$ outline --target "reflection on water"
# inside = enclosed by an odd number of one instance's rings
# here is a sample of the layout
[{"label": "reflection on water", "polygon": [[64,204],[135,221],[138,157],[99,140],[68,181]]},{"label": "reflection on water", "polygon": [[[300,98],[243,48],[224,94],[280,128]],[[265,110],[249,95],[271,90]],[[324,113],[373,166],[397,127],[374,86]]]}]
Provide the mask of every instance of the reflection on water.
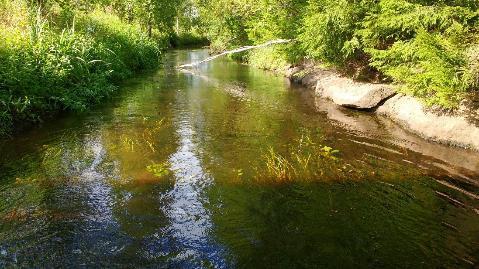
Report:
[{"label": "reflection on water", "polygon": [[[222,256],[224,251],[222,247],[211,237],[209,233],[213,226],[208,213],[203,204],[208,202],[204,197],[204,191],[212,182],[211,177],[204,171],[200,161],[196,155],[197,148],[194,142],[194,132],[191,125],[195,122],[200,124],[201,120],[196,119],[185,113],[179,113],[175,119],[176,131],[179,138],[179,145],[177,150],[170,158],[171,168],[174,172],[175,180],[174,187],[170,192],[166,194],[167,199],[171,201],[164,209],[170,220],[170,224],[167,228],[169,234],[175,239],[179,254],[176,258],[183,261],[182,265],[188,267],[196,267],[205,266],[217,268],[225,268],[226,262]],[[191,260],[199,259],[203,262],[199,264],[191,264],[186,261]],[[177,103],[182,104],[181,100]]]},{"label": "reflection on water", "polygon": [[[289,84],[288,80],[224,59],[218,59],[189,72],[179,72],[173,66],[206,58],[207,50],[169,52],[163,70],[130,81],[123,86],[122,94],[104,106],[83,115],[69,115],[0,145],[0,267],[118,267],[191,268],[375,268],[380,267],[473,268],[479,264],[479,154],[427,142],[399,128],[387,119],[342,109]],[[340,152],[329,157],[334,148]]]}]

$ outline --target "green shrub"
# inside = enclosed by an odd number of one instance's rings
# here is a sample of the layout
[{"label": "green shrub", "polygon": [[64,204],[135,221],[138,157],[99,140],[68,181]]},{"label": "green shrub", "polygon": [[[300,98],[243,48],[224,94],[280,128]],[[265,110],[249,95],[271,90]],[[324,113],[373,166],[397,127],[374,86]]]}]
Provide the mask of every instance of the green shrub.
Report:
[{"label": "green shrub", "polygon": [[97,43],[100,51],[105,50],[112,52],[114,54],[103,54],[107,58],[112,70],[114,70],[114,74],[119,80],[129,76],[133,72],[156,67],[158,63],[160,52],[158,45],[151,39],[147,35],[143,33],[139,25],[129,24],[123,22],[116,16],[96,11],[83,16],[78,19],[77,28],[82,34],[91,38]]},{"label": "green shrub", "polygon": [[478,90],[479,86],[479,41],[477,44],[473,44],[468,50],[467,55],[468,63],[468,67],[469,73],[468,71],[469,78],[473,87]]},{"label": "green shrub", "polygon": [[176,48],[188,47],[201,46],[206,46],[210,43],[209,42],[207,38],[201,35],[195,33],[190,32],[186,32],[182,33],[178,34],[180,35],[174,34],[170,39],[170,45]]},{"label": "green shrub", "polygon": [[401,41],[396,42],[392,47],[386,50],[371,50],[372,58],[372,65],[376,67],[402,85],[402,91],[409,94],[422,98],[430,105],[436,104],[446,108],[452,108],[457,106],[463,95],[471,86],[471,82],[470,77],[467,73],[467,61],[463,50],[455,46],[441,34],[433,34],[422,31],[413,39],[407,42]]},{"label": "green shrub", "polygon": [[215,48],[223,49],[232,46],[255,44],[278,38],[290,38],[298,41],[286,46],[249,52],[247,57],[241,57],[254,65],[262,68],[275,69],[285,60],[291,63],[299,62],[303,58],[310,58],[343,70],[357,78],[371,79],[387,78],[400,85],[403,92],[423,99],[426,104],[452,108],[457,107],[466,92],[477,89],[479,77],[477,51],[479,24],[479,0],[315,0],[262,0],[258,1],[244,0],[211,0],[201,7],[201,12],[210,30],[209,35]]},{"label": "green shrub", "polygon": [[[467,28],[471,24],[476,12],[466,6],[462,7],[453,1],[418,1],[396,0],[382,0],[377,4],[372,6],[372,8],[361,23],[361,28],[356,32],[366,47],[386,48],[395,42],[407,40],[414,38],[420,30],[424,29],[427,31],[445,33],[449,32],[459,25]],[[473,1],[463,1],[467,3]]]},{"label": "green shrub", "polygon": [[262,49],[254,50],[250,51],[247,56],[247,62],[251,65],[258,68],[262,69],[273,70],[279,71],[290,65],[290,61],[287,60],[287,55],[282,51],[280,47],[267,47]]},{"label": "green shrub", "polygon": [[132,25],[121,22],[117,17],[99,12],[94,12],[89,15],[79,15],[75,28],[60,31],[44,25],[42,31],[19,29],[6,29],[0,30],[0,105],[0,133],[4,134],[10,132],[12,127],[37,122],[46,116],[63,110],[68,111],[81,111],[98,102],[112,93],[116,88],[114,84],[138,71],[158,66],[159,49],[157,45],[141,32],[139,26]]},{"label": "green shrub", "polygon": [[471,66],[468,62],[467,52],[472,40],[472,33],[478,29],[475,23],[478,15],[477,10],[471,9],[474,5],[473,1],[426,1],[382,0],[362,23],[362,29],[356,31],[356,35],[362,42],[363,49],[371,56],[371,64],[402,86],[401,90],[406,93],[423,99],[427,105],[437,105],[447,108],[457,107],[465,92],[471,89],[474,85],[474,81]]},{"label": "green shrub", "polygon": [[303,32],[298,36],[302,46],[308,56],[314,59],[322,61],[326,63],[341,66],[353,58],[356,51],[359,47],[359,41],[353,37],[355,32],[360,29],[360,23],[366,14],[366,12],[375,4],[371,1],[365,0],[351,2],[347,0],[334,1],[328,0],[322,0],[318,1],[310,2],[307,15],[304,20]]}]

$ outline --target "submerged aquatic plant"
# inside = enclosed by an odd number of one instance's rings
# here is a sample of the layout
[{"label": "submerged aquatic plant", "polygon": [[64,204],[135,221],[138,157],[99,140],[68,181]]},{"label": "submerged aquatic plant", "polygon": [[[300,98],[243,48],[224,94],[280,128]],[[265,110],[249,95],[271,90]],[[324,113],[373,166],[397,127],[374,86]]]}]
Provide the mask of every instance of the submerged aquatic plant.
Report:
[{"label": "submerged aquatic plant", "polygon": [[[309,134],[303,134],[300,139],[296,141],[283,154],[270,147],[264,157],[265,169],[258,169],[258,171],[263,171],[258,174],[258,178],[265,179],[273,179],[274,181],[311,180],[317,179],[322,177],[329,171],[339,171],[341,166],[338,155],[339,151],[327,146],[314,142]],[[338,169],[334,168],[338,165]]]},{"label": "submerged aquatic plant", "polygon": [[265,159],[266,169],[267,173],[273,176],[279,180],[288,180],[292,178],[297,172],[295,165],[286,158],[280,154],[276,152],[273,148],[269,148],[269,152],[265,155]]},{"label": "submerged aquatic plant", "polygon": [[170,174],[170,169],[169,171],[170,165],[168,161],[160,163],[155,163],[147,166],[146,168],[148,172],[152,173],[155,177],[162,178]]},{"label": "submerged aquatic plant", "polygon": [[136,134],[122,134],[120,137],[120,144],[122,148],[125,152],[130,152],[141,151],[143,152],[150,151],[154,154],[160,146],[156,140],[156,138],[163,129],[164,123],[164,118],[157,120],[150,120],[146,117],[143,117],[142,125],[143,131],[142,129],[141,135]]}]

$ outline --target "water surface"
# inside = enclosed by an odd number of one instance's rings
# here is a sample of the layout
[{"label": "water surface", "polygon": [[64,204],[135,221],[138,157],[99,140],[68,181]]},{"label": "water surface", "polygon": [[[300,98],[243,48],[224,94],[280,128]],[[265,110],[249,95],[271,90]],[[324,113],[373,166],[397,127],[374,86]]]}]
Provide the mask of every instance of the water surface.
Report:
[{"label": "water surface", "polygon": [[[67,115],[0,144],[0,267],[128,267],[179,268],[360,268],[406,267],[419,268],[473,268],[479,264],[479,153],[430,143],[400,128],[388,119],[343,109],[315,97],[308,91],[270,73],[220,58],[191,71],[177,71],[174,66],[208,57],[206,50],[168,52],[163,69],[134,79],[122,86],[122,95],[84,115]],[[267,167],[271,151],[287,159],[314,160],[288,178],[281,178]]]}]

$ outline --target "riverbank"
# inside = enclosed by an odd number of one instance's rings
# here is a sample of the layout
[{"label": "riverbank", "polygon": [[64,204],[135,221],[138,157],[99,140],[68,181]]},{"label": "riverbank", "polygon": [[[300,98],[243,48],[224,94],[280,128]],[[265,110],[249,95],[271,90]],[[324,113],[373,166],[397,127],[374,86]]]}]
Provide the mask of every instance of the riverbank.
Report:
[{"label": "riverbank", "polygon": [[297,66],[275,70],[293,81],[313,90],[316,96],[331,100],[337,105],[352,109],[357,109],[386,116],[408,130],[428,140],[448,145],[472,149],[479,152],[479,124],[477,124],[479,109],[473,105],[464,104],[455,112],[445,112],[429,108],[418,99],[397,92],[394,85],[358,82],[342,75],[333,69],[322,68],[310,63],[306,62]]},{"label": "riverbank", "polygon": [[[336,101],[341,105],[359,108],[366,104],[366,110],[373,110],[389,116],[409,129],[430,140],[453,145],[478,149],[478,143],[471,138],[478,135],[474,124],[479,117],[476,109],[466,107],[463,103],[471,95],[477,94],[479,88],[478,1],[451,1],[447,3],[435,1],[408,1],[404,0],[358,1],[282,1],[252,4],[247,1],[230,2],[221,0],[216,0],[206,5],[200,5],[200,14],[207,19],[208,35],[214,50],[220,51],[247,45],[257,45],[273,39],[288,39],[294,42],[238,56],[243,60],[254,66],[266,69],[275,69],[291,64],[300,67],[299,82],[309,70],[300,66],[305,59],[315,61],[329,68],[334,68],[354,79],[399,85],[392,90],[374,84],[374,96],[369,96],[372,86],[339,79],[324,73],[326,88],[317,90],[318,94]],[[374,107],[392,96],[392,91],[410,97],[393,97],[380,110]],[[308,75],[304,84],[315,89],[319,80]],[[359,102],[358,97],[365,104],[349,103]],[[440,111],[457,111],[451,114]],[[431,107],[441,112],[431,112]],[[345,87],[350,90],[341,93]]]},{"label": "riverbank", "polygon": [[[159,67],[161,58],[167,48],[207,44],[208,40],[197,33],[197,29],[192,27],[173,30],[173,26],[160,24],[161,20],[172,20],[160,15],[155,22],[143,19],[146,13],[150,14],[152,6],[145,7],[128,3],[128,8],[121,4],[81,2],[62,2],[14,0],[0,2],[0,138],[14,135],[30,127],[63,113],[76,112],[84,112],[117,92],[119,84],[126,79],[149,70],[153,70]],[[172,6],[161,10],[170,17],[178,7]]]},{"label": "riverbank", "polygon": [[31,12],[26,3],[16,2],[1,7],[0,18],[0,63],[0,136],[7,135],[38,123],[59,113],[83,111],[117,91],[119,82],[144,70],[156,68],[159,64],[160,53],[164,46],[162,42],[155,41],[144,33],[139,24],[123,22],[118,16],[99,10],[87,13],[77,12],[72,20],[64,21],[62,14],[54,11],[47,15],[37,14],[32,24]]}]

